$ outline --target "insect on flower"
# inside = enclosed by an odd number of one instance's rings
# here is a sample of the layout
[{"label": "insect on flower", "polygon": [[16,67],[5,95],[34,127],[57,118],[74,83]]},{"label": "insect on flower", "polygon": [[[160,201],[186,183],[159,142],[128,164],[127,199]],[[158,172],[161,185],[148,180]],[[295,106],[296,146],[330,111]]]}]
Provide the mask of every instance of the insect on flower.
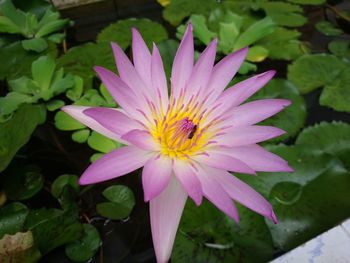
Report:
[{"label": "insect on flower", "polygon": [[110,138],[127,145],[108,153],[89,166],[79,180],[81,185],[92,184],[122,176],[142,167],[142,181],[145,201],[150,203],[150,216],[153,241],[157,261],[163,263],[169,260],[176,233],[186,200],[188,196],[199,206],[204,196],[229,217],[238,222],[238,213],[234,202],[238,202],[277,223],[277,219],[270,204],[249,186],[232,175],[229,171],[254,175],[256,171],[285,172],[293,171],[285,161],[256,144],[281,135],[285,132],[275,127],[254,125],[282,110],[291,103],[282,99],[268,99],[242,103],[266,84],[274,75],[275,71],[269,71],[250,78],[225,89],[244,60],[248,49],[244,48],[229,55],[214,65],[216,52],[217,40],[213,40],[194,64],[194,52],[192,26],[189,24],[175,56],[171,74],[171,91],[169,96],[162,60],[156,44],[151,53],[136,29],[132,30],[133,64],[117,44],[112,44],[119,76],[108,70],[101,67],[95,67],[95,70],[121,109],[77,106],[64,106],[64,111],[92,129]]}]

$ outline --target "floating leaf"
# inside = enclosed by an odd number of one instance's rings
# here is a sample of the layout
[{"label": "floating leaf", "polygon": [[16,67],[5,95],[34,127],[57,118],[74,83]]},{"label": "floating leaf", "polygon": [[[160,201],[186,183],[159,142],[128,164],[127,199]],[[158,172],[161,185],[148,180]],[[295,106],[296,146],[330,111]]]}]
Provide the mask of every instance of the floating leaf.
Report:
[{"label": "floating leaf", "polygon": [[89,146],[93,149],[103,153],[107,153],[117,148],[121,147],[122,144],[121,144],[102,135],[94,131],[93,131],[87,141]]},{"label": "floating leaf", "polygon": [[73,242],[66,245],[65,252],[68,257],[72,260],[76,262],[82,262],[86,261],[92,257],[94,256],[94,255],[97,251],[100,245],[100,238],[99,234],[97,230],[93,225],[85,224],[83,226],[84,230],[83,234],[81,238]]},{"label": "floating leaf", "polygon": [[64,211],[56,209],[41,209],[37,210],[32,210],[27,217],[25,224],[26,228],[32,231],[34,238],[36,244],[42,254],[46,254],[55,248],[60,246],[71,242],[81,237],[83,231],[83,227],[78,221],[75,214],[74,214],[69,211]]},{"label": "floating leaf", "polygon": [[349,41],[336,40],[329,43],[328,46],[329,51],[334,55],[342,58],[343,57],[344,57],[350,60],[350,41]]},{"label": "floating leaf", "polygon": [[22,166],[12,165],[4,174],[4,178],[2,181],[3,188],[6,193],[7,197],[12,200],[25,200],[30,198],[39,192],[42,188],[44,184],[44,178],[40,172],[40,168],[36,166],[30,165],[26,166]]},{"label": "floating leaf", "polygon": [[59,109],[65,105],[65,102],[61,100],[53,100],[49,101],[46,105],[47,109],[50,111],[54,111]]},{"label": "floating leaf", "polygon": [[12,235],[23,230],[24,223],[27,216],[29,212],[28,208],[23,204],[21,203],[16,202],[8,204],[4,207],[0,208],[0,240],[5,234],[9,234]]},{"label": "floating leaf", "polygon": [[333,108],[334,110],[341,111],[350,112],[350,106],[348,102],[350,97],[349,88],[350,90],[350,80],[349,76],[350,68],[350,64],[343,61],[332,55],[319,54],[321,55],[310,55],[301,57],[288,67],[288,77],[299,89],[303,93],[307,93],[317,88],[324,86],[323,90],[320,97],[320,104],[326,106]]},{"label": "floating leaf", "polygon": [[128,217],[132,210],[135,204],[135,199],[132,191],[128,187],[121,185],[115,185],[107,188],[103,191],[103,195],[111,202],[105,202],[97,204],[96,208],[98,213],[105,217],[116,220],[121,219]]},{"label": "floating leaf", "polygon": [[62,111],[59,111],[55,116],[55,125],[58,129],[66,131],[72,130],[83,129],[85,126],[70,116],[66,113]]},{"label": "floating leaf", "polygon": [[[0,123],[0,172],[4,170],[10,162],[16,153],[21,147],[27,143],[30,137],[36,126],[44,122],[46,117],[46,112],[45,108],[41,105],[29,105],[23,104],[14,114],[11,119],[4,123]],[[17,127],[21,127],[20,129]]]},{"label": "floating leaf", "polygon": [[70,186],[76,193],[78,193],[80,188],[78,182],[78,177],[75,175],[64,174],[56,178],[51,187],[51,191],[52,195],[56,198],[58,198],[62,195],[63,191],[63,190],[66,186]]},{"label": "floating leaf", "polygon": [[327,21],[319,21],[315,26],[318,31],[327,36],[337,36],[343,34],[343,31],[339,28],[335,27],[331,22]]},{"label": "floating leaf", "polygon": [[170,4],[164,8],[163,15],[164,19],[174,26],[176,26],[180,24],[184,18],[188,17],[192,14],[199,14],[208,15],[211,10],[215,9],[219,4],[214,0],[200,1],[202,0],[193,0],[189,1],[185,0],[171,0]]},{"label": "floating leaf", "polygon": [[87,142],[88,139],[90,135],[90,130],[88,129],[81,129],[83,130],[78,130],[72,133],[72,140],[79,143],[83,143]]},{"label": "floating leaf", "polygon": [[156,22],[152,21],[148,19],[139,19],[132,18],[124,20],[120,20],[117,22],[110,25],[101,31],[97,37],[97,43],[107,42],[109,45],[111,41],[118,44],[122,49],[126,49],[127,47],[131,45],[131,41],[132,37],[131,32],[131,28],[134,27],[138,30],[147,44],[150,49],[153,42],[157,43],[164,40],[168,38],[168,34],[164,27],[160,24]]},{"label": "floating leaf", "polygon": [[34,247],[34,242],[32,233],[29,231],[23,233],[19,232],[13,235],[5,235],[0,241],[0,262],[5,263],[34,263],[38,261],[41,256],[40,252]]},{"label": "floating leaf", "polygon": [[267,125],[275,126],[280,128],[286,131],[287,133],[273,140],[271,140],[268,142],[275,141],[281,141],[296,135],[303,126],[306,118],[306,107],[305,102],[303,98],[299,93],[296,87],[290,82],[286,80],[280,79],[275,79],[270,81],[266,86],[257,93],[251,97],[251,100],[265,99],[270,98],[282,98],[291,100],[292,104],[283,111],[275,116],[264,121],[262,124]]}]

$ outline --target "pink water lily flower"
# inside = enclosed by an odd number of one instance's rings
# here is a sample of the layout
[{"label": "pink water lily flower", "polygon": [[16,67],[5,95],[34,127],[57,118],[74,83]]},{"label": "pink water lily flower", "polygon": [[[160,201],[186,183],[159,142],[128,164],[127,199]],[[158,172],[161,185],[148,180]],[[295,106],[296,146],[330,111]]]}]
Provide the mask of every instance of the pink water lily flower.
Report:
[{"label": "pink water lily flower", "polygon": [[125,175],[143,166],[142,179],[145,201],[150,203],[150,216],[152,235],[157,262],[164,263],[169,260],[180,219],[188,196],[198,205],[206,198],[229,217],[238,222],[239,218],[234,201],[238,202],[276,223],[277,219],[270,204],[249,186],[228,172],[235,172],[255,175],[256,171],[277,172],[292,172],[286,161],[260,147],[257,143],[282,135],[284,131],[275,127],[254,125],[281,111],[291,102],[283,99],[264,99],[241,104],[266,84],[274,75],[275,71],[269,71],[250,78],[232,86],[225,90],[247,55],[246,47],[227,56],[214,65],[217,45],[217,39],[213,40],[194,64],[193,27],[189,24],[174,59],[171,75],[171,91],[169,96],[162,60],[156,44],[151,53],[137,30],[132,30],[133,64],[119,46],[113,42],[112,46],[119,75],[101,67],[94,68],[112,96],[121,108],[116,109],[99,107],[67,106],[63,108],[65,112],[92,129],[114,140],[124,143],[124,147],[111,151],[90,165],[78,181],[83,185],[96,183]]}]

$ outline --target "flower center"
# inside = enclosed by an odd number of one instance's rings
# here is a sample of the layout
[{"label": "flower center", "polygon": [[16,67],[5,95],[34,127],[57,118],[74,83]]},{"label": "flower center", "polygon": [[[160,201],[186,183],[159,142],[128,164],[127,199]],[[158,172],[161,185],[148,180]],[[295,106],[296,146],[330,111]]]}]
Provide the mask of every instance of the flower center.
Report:
[{"label": "flower center", "polygon": [[201,121],[205,110],[203,110],[203,104],[196,103],[191,99],[185,107],[181,100],[175,101],[176,100],[171,100],[168,109],[160,116],[154,115],[154,122],[155,124],[150,131],[154,138],[160,143],[162,154],[172,157],[181,158],[185,159],[194,154],[199,153],[208,142],[210,137],[206,127],[201,127]]}]

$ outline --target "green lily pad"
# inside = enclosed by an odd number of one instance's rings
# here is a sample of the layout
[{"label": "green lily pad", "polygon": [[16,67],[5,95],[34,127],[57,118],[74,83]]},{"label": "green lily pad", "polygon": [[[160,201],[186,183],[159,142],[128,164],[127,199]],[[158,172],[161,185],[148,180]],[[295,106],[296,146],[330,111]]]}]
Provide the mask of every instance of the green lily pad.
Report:
[{"label": "green lily pad", "polygon": [[290,137],[295,136],[298,132],[304,125],[306,117],[306,106],[305,102],[303,98],[299,93],[296,87],[290,82],[286,80],[280,79],[273,79],[263,88],[257,93],[251,97],[251,100],[263,99],[272,98],[282,98],[291,100],[292,104],[280,113],[275,116],[264,121],[262,124],[267,125],[275,126],[280,128],[286,131],[286,134],[279,137],[268,142],[275,142],[284,140]]},{"label": "green lily pad", "polygon": [[298,39],[301,34],[296,30],[292,30],[281,27],[277,27],[275,31],[270,34],[259,40],[257,44],[265,47],[268,51],[268,57],[272,59],[295,60],[303,54],[302,47],[301,48],[302,43]]},{"label": "green lily pad", "polygon": [[60,246],[71,242],[80,238],[83,233],[83,226],[79,222],[76,214],[69,211],[65,211],[56,209],[46,209],[42,208],[42,209],[29,211],[30,212],[26,219],[25,224],[26,229],[31,230],[33,234],[35,242],[37,246],[43,255],[47,253],[55,248]]},{"label": "green lily pad", "polygon": [[350,64],[332,55],[319,54],[315,55],[306,55],[296,60],[295,62],[288,66],[288,79],[292,81],[297,86],[301,93],[307,93],[317,88],[324,87],[320,97],[320,104],[326,106],[333,108],[334,110],[341,111],[350,112],[350,104],[348,104],[350,97],[350,80],[349,76]]},{"label": "green lily pad", "polygon": [[328,21],[319,21],[315,26],[318,31],[327,36],[336,36],[340,35],[344,33],[340,28],[335,27],[335,25]]},{"label": "green lily pad", "polygon": [[35,263],[40,259],[41,255],[40,251],[34,246],[33,234],[29,231],[26,232],[19,232],[13,235],[5,235],[0,241],[0,261],[3,263]]},{"label": "green lily pad", "polygon": [[171,0],[170,4],[165,7],[163,14],[164,19],[174,26],[176,26],[180,24],[184,18],[188,17],[192,14],[199,14],[208,15],[211,10],[215,9],[219,4],[214,0],[200,1],[202,0],[193,0],[189,1],[185,0]]},{"label": "green lily pad", "polygon": [[14,200],[25,200],[31,198],[41,190],[44,184],[44,178],[40,172],[40,168],[36,166],[31,165],[25,166],[21,166],[13,165],[4,173],[5,177],[2,181],[3,189],[9,199]]},{"label": "green lily pad", "polygon": [[96,208],[98,213],[103,216],[112,219],[116,220],[125,218],[129,216],[135,204],[135,199],[132,191],[128,187],[121,185],[116,185],[106,188],[103,192],[104,197],[111,202],[105,202],[97,204]]},{"label": "green lily pad", "polygon": [[85,126],[78,121],[73,118],[66,113],[62,111],[59,111],[55,116],[55,125],[58,129],[66,131],[74,130],[83,129]]},{"label": "green lily pad", "polygon": [[86,261],[92,257],[94,256],[94,255],[97,251],[100,245],[101,240],[99,234],[97,230],[93,225],[85,224],[83,226],[84,230],[83,235],[80,239],[66,245],[65,252],[68,257],[72,260],[76,262],[82,262]]},{"label": "green lily pad", "polygon": [[334,55],[341,58],[344,57],[350,60],[350,41],[349,41],[336,40],[329,43],[328,46],[329,51]]},{"label": "green lily pad", "polygon": [[[44,122],[46,118],[46,111],[43,105],[28,105],[24,104],[15,112],[12,118],[6,122],[0,124],[0,172],[4,170],[10,162],[16,153],[21,147],[27,143],[36,126]],[[21,127],[20,129],[17,127]]]},{"label": "green lily pad", "polygon": [[13,235],[17,233],[18,232],[23,231],[23,228],[25,220],[29,212],[28,208],[23,204],[18,202],[13,202],[1,208],[0,209],[0,240],[6,234]]},{"label": "green lily pad", "polygon": [[156,22],[152,21],[148,19],[141,19],[129,18],[131,19],[121,20],[110,25],[101,31],[97,37],[97,42],[100,43],[108,42],[106,43],[114,42],[118,44],[122,49],[125,49],[131,45],[131,41],[132,37],[131,28],[134,27],[139,31],[149,48],[151,48],[153,42],[157,43],[164,40],[168,38],[167,30],[160,24]]}]

